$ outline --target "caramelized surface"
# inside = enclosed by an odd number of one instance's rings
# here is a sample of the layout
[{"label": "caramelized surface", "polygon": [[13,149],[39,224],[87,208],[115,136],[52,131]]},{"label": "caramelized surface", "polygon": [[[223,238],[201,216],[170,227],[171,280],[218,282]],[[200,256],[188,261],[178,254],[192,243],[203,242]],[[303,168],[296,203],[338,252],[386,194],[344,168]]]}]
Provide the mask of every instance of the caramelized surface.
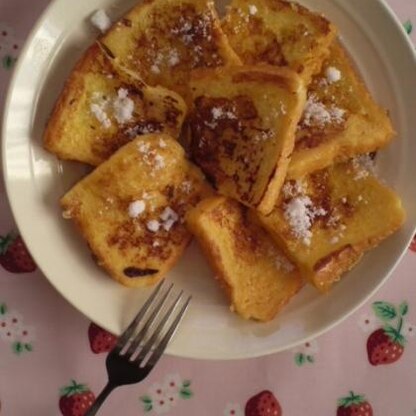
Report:
[{"label": "caramelized surface", "polygon": [[290,154],[293,148],[295,128],[301,114],[305,100],[305,91],[301,82],[293,72],[267,67],[235,67],[213,70],[194,71],[191,81],[191,88],[194,104],[190,117],[191,141],[191,153],[193,158],[221,194],[234,198],[246,205],[267,213],[273,208],[285,176]]},{"label": "caramelized surface", "polygon": [[[107,270],[114,279],[127,286],[133,287],[151,285],[161,279],[176,262],[192,237],[183,224],[185,213],[202,198],[211,193],[198,169],[185,159],[183,150],[174,139],[166,135],[142,135],[124,146],[110,158],[72,188],[61,200],[64,216],[73,220],[86,240],[98,263]],[[144,211],[134,217],[129,214],[135,201],[145,205]],[[176,214],[169,215],[163,214],[166,209],[171,210]],[[150,221],[155,221],[159,224],[158,229],[152,228],[156,225]]]},{"label": "caramelized surface", "polygon": [[[330,47],[330,56],[324,63],[321,73],[315,76],[308,90],[308,102],[310,106],[308,111],[308,104],[297,131],[295,148],[289,168],[288,176],[292,178],[299,178],[309,173],[326,167],[335,162],[342,161],[359,154],[373,152],[387,145],[393,138],[394,132],[391,122],[385,110],[378,106],[357,73],[341,45],[336,42]],[[338,71],[339,80],[331,82],[327,78],[331,71]]]},{"label": "caramelized surface", "polygon": [[[177,94],[164,88],[147,86],[134,74],[125,71],[113,63],[103,52],[99,46],[95,44],[85,54],[72,72],[50,118],[44,137],[44,144],[47,149],[62,159],[68,159],[98,165],[107,159],[119,148],[138,135],[156,132],[165,132],[175,137],[179,136],[187,108],[182,98]],[[121,106],[132,105],[131,117],[127,120],[120,122],[112,105],[118,99]],[[106,121],[99,120],[93,111],[94,105]],[[120,101],[118,97],[120,91],[127,93],[127,98]],[[132,101],[126,105],[126,100]]]},{"label": "caramelized surface", "polygon": [[[336,165],[314,173],[298,181],[287,181],[277,206],[269,216],[256,216],[286,253],[299,267],[302,273],[321,291],[328,291],[332,285],[336,281],[360,259],[364,252],[376,246],[403,224],[405,216],[399,197],[390,189],[381,183],[357,161]],[[305,197],[311,201],[310,205],[305,204]],[[308,223],[307,216],[311,226],[307,227]],[[298,208],[307,206],[305,210]]]},{"label": "caramelized surface", "polygon": [[233,48],[245,64],[256,64],[263,63],[292,69],[300,75],[307,85],[313,75],[319,71],[323,61],[328,54],[328,48],[335,36],[337,30],[329,21],[322,16],[312,12],[298,4],[281,0],[256,0],[248,2],[243,0],[233,0],[223,21],[223,28]]},{"label": "caramelized surface", "polygon": [[239,64],[240,60],[229,46],[228,41],[222,32],[216,11],[213,2],[208,0],[151,0],[138,4],[106,34],[99,40],[118,61],[124,66],[138,72],[143,79],[150,85],[161,85],[178,92],[186,97],[189,74],[192,69],[203,67],[216,67],[231,64]]},{"label": "caramelized surface", "polygon": [[216,278],[225,291],[231,303],[231,309],[246,319],[254,319],[262,321],[270,321],[294,295],[299,291],[303,284],[299,272],[276,246],[268,234],[260,227],[247,220],[247,210],[235,201],[222,197],[212,197],[201,202],[187,215],[187,222],[188,226],[199,242],[215,273]]}]

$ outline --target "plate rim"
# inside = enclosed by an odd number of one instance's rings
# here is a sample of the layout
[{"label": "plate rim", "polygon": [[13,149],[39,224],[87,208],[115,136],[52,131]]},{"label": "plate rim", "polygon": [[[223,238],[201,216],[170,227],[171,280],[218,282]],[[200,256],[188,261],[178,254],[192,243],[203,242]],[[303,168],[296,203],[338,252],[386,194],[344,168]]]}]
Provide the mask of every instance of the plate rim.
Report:
[{"label": "plate rim", "polygon": [[[167,354],[177,357],[194,359],[213,360],[237,360],[261,357],[288,350],[308,341],[316,338],[328,332],[343,322],[360,308],[386,283],[406,254],[407,249],[403,249],[401,253],[395,260],[389,271],[372,289],[369,293],[357,302],[343,315],[335,319],[310,335],[284,346],[273,348],[266,348],[259,352],[246,354],[240,351],[236,354],[225,356],[225,354],[218,355],[214,352],[208,357],[199,355],[167,350]],[[11,185],[8,170],[6,145],[7,129],[6,121],[9,117],[11,100],[17,84],[17,78],[24,60],[19,58],[10,79],[4,104],[1,127],[2,142],[1,146],[2,156],[2,170],[6,196],[16,225],[23,239],[29,248],[31,244],[26,243],[26,236],[28,231],[21,226],[21,221],[17,214],[16,203],[12,195]],[[400,20],[386,0],[377,0],[378,5],[382,7],[394,25],[396,31],[400,32],[402,45],[406,45],[407,50],[412,58],[416,69],[416,50],[410,38],[404,31]],[[26,55],[38,31],[44,23],[51,9],[59,3],[63,3],[68,0],[52,0],[43,11],[30,31],[21,50],[19,57]],[[106,324],[98,321],[81,307],[80,307],[62,291],[58,287],[56,281],[45,273],[44,268],[35,258],[41,273],[64,300],[74,307],[77,311],[93,322],[98,322],[104,329],[109,329]],[[414,224],[413,236],[416,231],[416,224]],[[407,247],[412,239],[412,235],[408,240]],[[342,4],[341,0],[336,1]]]}]

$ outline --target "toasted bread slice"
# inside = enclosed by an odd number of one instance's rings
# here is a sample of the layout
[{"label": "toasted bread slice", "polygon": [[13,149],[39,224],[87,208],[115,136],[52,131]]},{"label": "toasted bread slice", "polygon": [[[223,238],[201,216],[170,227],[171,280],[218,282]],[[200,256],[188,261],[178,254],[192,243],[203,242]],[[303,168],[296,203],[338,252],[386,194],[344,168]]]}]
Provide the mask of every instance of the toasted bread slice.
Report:
[{"label": "toasted bread slice", "polygon": [[364,252],[376,246],[383,240],[398,229],[404,222],[405,214],[399,197],[390,189],[378,181],[367,169],[370,160],[366,156],[316,172],[298,181],[289,181],[285,183],[277,208],[268,216],[256,215],[275,240],[308,279],[322,292],[328,291],[334,283],[360,259]]},{"label": "toasted bread slice", "polygon": [[245,205],[255,208],[266,215],[273,209],[285,177],[290,155],[293,151],[295,130],[303,110],[306,94],[302,81],[293,71],[265,66],[261,68],[241,66],[194,71],[191,81],[191,89],[194,102],[189,121],[191,132],[191,153],[194,160],[202,169],[221,194],[238,200]]},{"label": "toasted bread slice", "polygon": [[387,145],[392,139],[394,135],[392,124],[385,110],[376,103],[354,68],[352,63],[340,44],[336,41],[331,48],[330,57],[325,61],[321,73],[313,78],[308,90],[308,99],[304,114],[297,132],[295,148],[291,161],[288,174],[292,178],[299,178],[309,173],[326,167],[335,162],[344,161],[356,155],[372,152]]},{"label": "toasted bread slice", "polygon": [[152,134],[138,137],[124,146],[71,189],[60,201],[65,217],[73,220],[84,237],[100,266],[104,267],[113,278],[126,286],[133,287],[152,285],[161,279],[178,260],[191,238],[183,223],[185,213],[202,198],[210,194],[210,189],[199,170],[186,160],[183,149],[175,139],[163,134]]},{"label": "toasted bread slice", "polygon": [[241,64],[240,60],[229,45],[227,39],[222,31],[220,22],[212,0],[152,0],[139,3],[99,40],[113,57],[124,66],[134,71],[138,71],[145,82],[151,85],[161,85],[177,92],[186,97],[188,90],[189,74],[192,69],[203,67],[216,67],[231,64]]},{"label": "toasted bread slice", "polygon": [[231,4],[225,17],[222,26],[233,48],[245,64],[252,65],[262,63],[283,67],[287,67],[297,72],[308,85],[312,75],[320,71],[323,60],[328,56],[328,49],[336,35],[336,28],[323,16],[312,12],[305,8],[295,3],[282,0],[254,0],[248,2],[244,0],[232,0]]},{"label": "toasted bread slice", "polygon": [[223,288],[231,303],[231,309],[246,319],[255,319],[261,321],[270,321],[302,287],[303,281],[296,267],[292,265],[283,253],[279,250],[270,237],[261,227],[247,221],[247,209],[235,201],[224,197],[213,197],[202,201],[188,213],[186,218],[188,227],[197,238],[215,273],[216,278]]},{"label": "toasted bread slice", "polygon": [[56,105],[47,127],[44,137],[44,147],[62,159],[68,159],[98,165],[107,159],[120,147],[139,134],[158,132],[164,132],[178,138],[187,109],[183,100],[178,94],[161,87],[148,87],[135,75],[123,70],[112,62],[97,44],[89,48],[72,72]]}]

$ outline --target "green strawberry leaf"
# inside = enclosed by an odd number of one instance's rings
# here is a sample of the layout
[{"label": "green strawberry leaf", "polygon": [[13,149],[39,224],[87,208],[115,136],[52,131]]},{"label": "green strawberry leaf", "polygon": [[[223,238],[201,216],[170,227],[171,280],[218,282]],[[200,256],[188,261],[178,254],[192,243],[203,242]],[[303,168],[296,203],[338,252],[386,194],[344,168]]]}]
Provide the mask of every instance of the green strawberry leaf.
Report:
[{"label": "green strawberry leaf", "polygon": [[185,388],[190,386],[191,385],[191,381],[189,380],[184,380],[182,384],[182,387],[186,387]]},{"label": "green strawberry leaf", "polygon": [[24,345],[24,349],[29,352],[32,352],[33,350],[33,346],[29,343],[25,343]]},{"label": "green strawberry leaf", "polygon": [[144,406],[144,410],[146,413],[151,411],[153,408],[153,407],[152,403],[146,403]]},{"label": "green strawberry leaf", "polygon": [[4,69],[8,70],[11,69],[16,61],[16,58],[14,58],[10,55],[5,55],[2,60],[2,64]]},{"label": "green strawberry leaf", "polygon": [[7,307],[5,303],[1,303],[3,304],[0,304],[0,315],[5,315],[7,311]]},{"label": "green strawberry leaf", "polygon": [[389,321],[397,317],[397,313],[396,309],[394,305],[388,302],[376,301],[378,302],[374,302],[372,306],[375,314],[379,318],[384,321]]},{"label": "green strawberry leaf", "polygon": [[24,350],[23,344],[21,342],[17,341],[12,344],[12,349],[15,354],[20,355]]},{"label": "green strawberry leaf", "polygon": [[304,354],[302,353],[297,353],[294,358],[295,362],[296,365],[300,367],[301,366],[304,364],[305,364],[305,360],[306,358]]},{"label": "green strawberry leaf", "polygon": [[406,33],[410,35],[412,33],[413,29],[413,25],[411,21],[409,20],[407,20],[403,25],[406,32]]},{"label": "green strawberry leaf", "polygon": [[350,391],[350,395],[339,399],[337,403],[339,407],[349,407],[353,405],[359,405],[367,401],[363,395],[357,395],[352,391]]},{"label": "green strawberry leaf", "polygon": [[3,237],[0,238],[0,254],[4,254],[8,251],[9,247],[13,242],[14,241],[14,237],[11,232]]},{"label": "green strawberry leaf", "polygon": [[185,399],[189,399],[193,396],[193,392],[190,389],[186,388],[182,388],[179,393],[179,394],[181,398],[187,400]]},{"label": "green strawberry leaf", "polygon": [[69,397],[75,394],[79,394],[88,392],[90,391],[88,387],[84,384],[78,384],[75,380],[71,380],[71,384],[60,389],[60,395],[63,396]]},{"label": "green strawberry leaf", "polygon": [[315,361],[314,357],[310,355],[306,355],[306,359],[310,364],[311,362],[311,364],[315,362]]},{"label": "green strawberry leaf", "polygon": [[403,302],[399,305],[399,312],[401,316],[405,316],[408,312],[408,303],[405,301]]},{"label": "green strawberry leaf", "polygon": [[145,396],[141,396],[140,399],[143,403],[148,404],[152,404],[152,398],[150,396],[146,395]]},{"label": "green strawberry leaf", "polygon": [[406,344],[406,340],[404,336],[396,329],[389,325],[388,325],[383,328],[386,335],[390,338],[392,342],[397,343],[402,346],[404,346]]}]

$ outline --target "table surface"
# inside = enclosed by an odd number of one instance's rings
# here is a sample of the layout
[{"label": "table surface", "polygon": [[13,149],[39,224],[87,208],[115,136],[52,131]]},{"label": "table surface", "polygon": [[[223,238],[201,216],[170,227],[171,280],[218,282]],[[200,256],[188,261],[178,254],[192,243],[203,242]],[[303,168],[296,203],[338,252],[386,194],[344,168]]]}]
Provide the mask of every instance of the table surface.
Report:
[{"label": "table surface", "polygon": [[[100,415],[140,415],[165,414],[173,416],[252,415],[244,409],[251,398],[260,394],[265,401],[269,390],[286,416],[335,416],[341,399],[349,395],[349,402],[343,401],[344,405],[352,404],[347,414],[370,415],[366,403],[370,404],[376,416],[416,416],[416,360],[416,316],[416,243],[413,250],[409,250],[389,281],[367,304],[331,332],[295,349],[262,358],[240,361],[204,361],[181,359],[166,356],[144,383],[120,389],[111,395]],[[39,271],[23,274],[10,273],[0,266],[0,414],[10,416],[45,416],[62,414],[69,416],[76,414],[60,410],[60,404],[77,399],[89,401],[88,390],[97,395],[106,380],[105,357],[100,340],[112,341],[111,335],[103,333],[65,301],[50,285]],[[15,60],[29,31],[49,0],[0,0],[0,114]],[[397,325],[402,312],[403,316],[402,333],[406,340],[403,355],[394,363],[376,366],[370,364],[367,353],[367,341],[372,333],[386,324],[378,317],[383,314],[391,319],[390,324]],[[399,16],[406,29],[415,40],[411,22],[416,22],[416,0],[389,0],[390,5]],[[2,185],[0,189],[0,249],[4,246],[7,235],[16,230]],[[85,385],[79,388],[80,396],[73,395],[61,401],[62,388],[74,382]],[[354,406],[359,413],[352,413]]]}]

